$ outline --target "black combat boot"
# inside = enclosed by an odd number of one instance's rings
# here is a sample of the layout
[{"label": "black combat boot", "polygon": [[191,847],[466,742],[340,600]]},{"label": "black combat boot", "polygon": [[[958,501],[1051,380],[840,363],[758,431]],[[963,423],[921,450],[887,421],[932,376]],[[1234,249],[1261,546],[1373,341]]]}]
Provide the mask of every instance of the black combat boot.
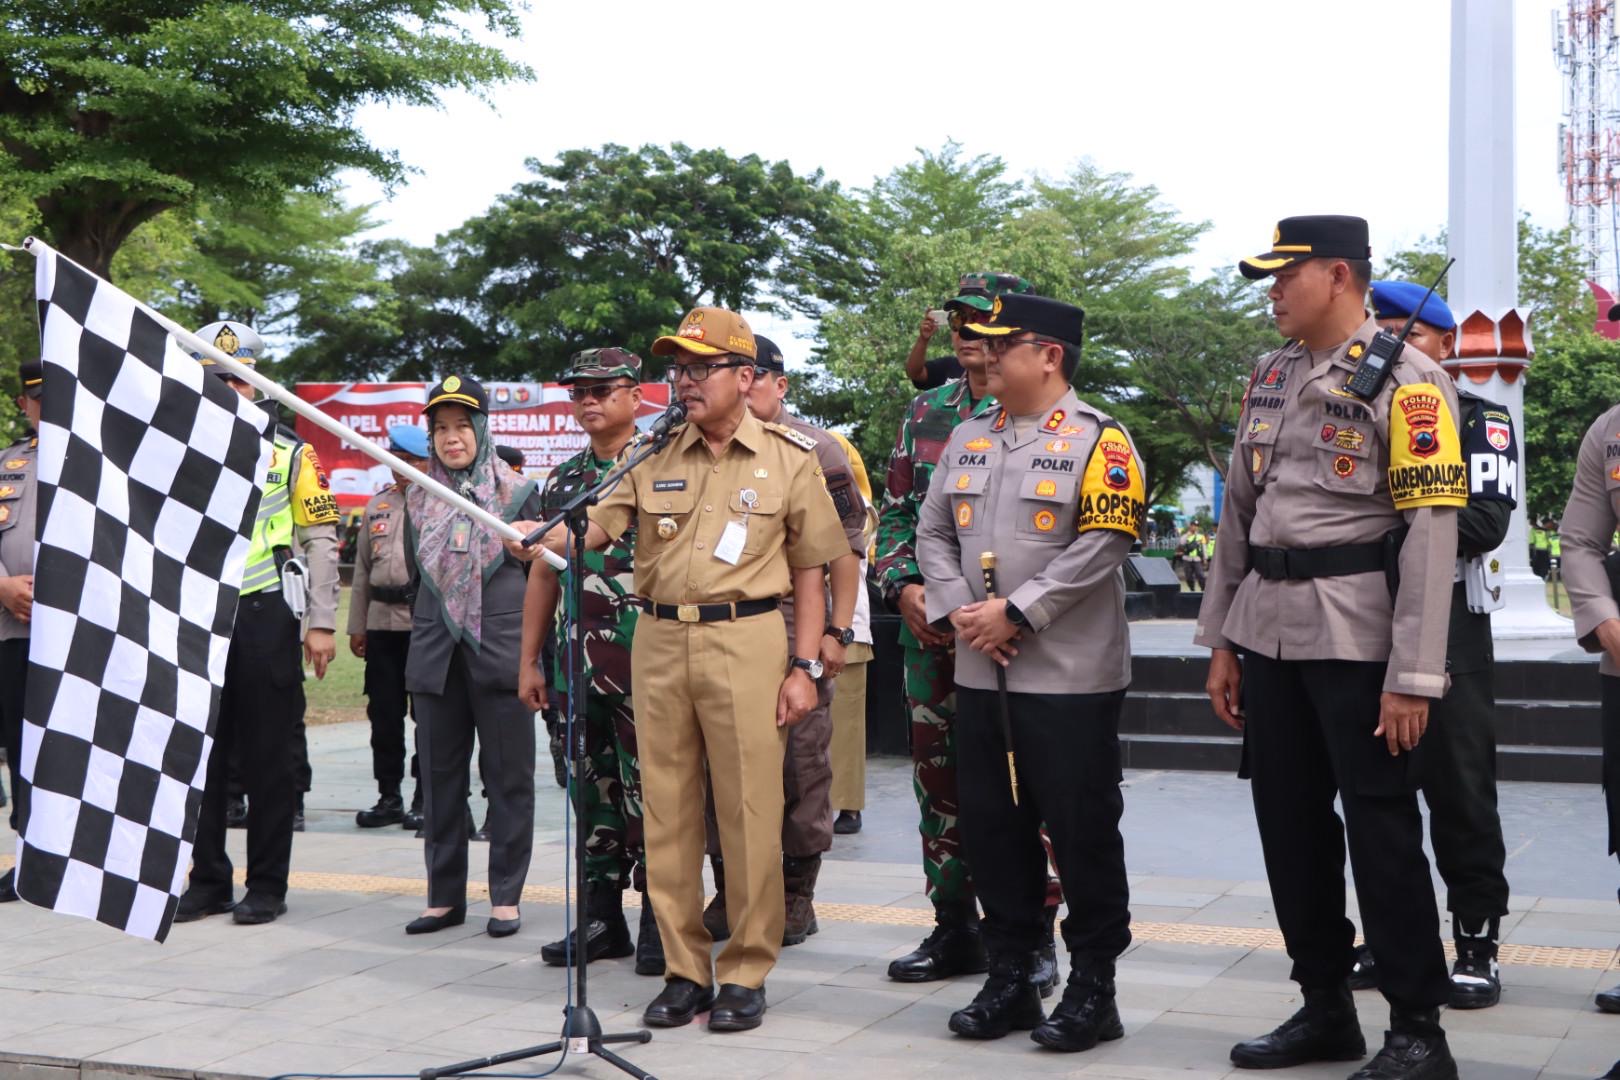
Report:
[{"label": "black combat boot", "polygon": [[665,957],[660,935],[649,896],[644,890],[641,894],[641,913],[635,949],[634,971],[637,975],[660,976],[665,974],[666,966]]},{"label": "black combat boot", "polygon": [[936,927],[914,951],[891,962],[887,971],[889,979],[904,982],[921,982],[943,980],[959,974],[979,974],[987,972],[989,964],[980,929],[980,921],[974,901],[968,901],[936,907]]},{"label": "black combat boot", "polygon": [[1293,1016],[1270,1033],[1234,1046],[1229,1057],[1238,1068],[1267,1069],[1291,1067],[1315,1061],[1341,1061],[1358,1060],[1366,1055],[1365,1041],[1358,1022],[1353,998],[1347,982],[1328,988],[1304,989],[1304,1004]]},{"label": "black combat boot", "polygon": [[412,802],[402,818],[401,825],[403,829],[415,832],[420,837],[424,821],[422,805],[422,794],[420,785],[418,782],[414,788]]},{"label": "black combat boot", "polygon": [[1375,960],[1369,946],[1362,944],[1354,948],[1354,962],[1349,979],[1349,986],[1354,991],[1374,989],[1378,988],[1378,973]]},{"label": "black combat boot", "polygon": [[1479,1009],[1497,1005],[1501,995],[1500,971],[1497,959],[1500,919],[1474,920],[1454,915],[1454,937],[1457,954],[1451,976],[1450,1007],[1457,1009]]},{"label": "black combat boot", "polygon": [[1018,953],[991,958],[989,976],[984,985],[968,1006],[953,1013],[947,1023],[952,1032],[972,1039],[999,1039],[1015,1029],[1028,1030],[1037,1028],[1045,1019],[1039,994],[1033,981],[1033,953]]},{"label": "black combat boot", "polygon": [[1458,1070],[1439,1022],[1438,1008],[1411,1010],[1391,1005],[1391,1028],[1385,1032],[1384,1046],[1366,1065],[1351,1076],[1348,1080],[1458,1080]]},{"label": "black combat boot", "polygon": [[[616,884],[587,883],[587,923],[583,928],[585,945],[582,951],[579,945],[580,927],[572,933],[574,958],[589,962],[605,958],[620,958],[632,955],[635,951],[622,909],[622,889]],[[546,964],[563,967],[569,960],[569,939],[565,938],[542,946],[541,957]]]},{"label": "black combat boot", "polygon": [[400,823],[404,817],[404,803],[396,787],[393,791],[381,791],[379,800],[372,808],[359,811],[356,816],[356,824],[362,828],[377,828]]},{"label": "black combat boot", "polygon": [[1056,990],[1060,981],[1060,976],[1056,954],[1054,934],[1057,909],[1056,905],[1049,905],[1044,909],[1045,931],[1045,941],[1037,951],[1035,964],[1032,976],[1043,999],[1050,997]]},{"label": "black combat boot", "polygon": [[717,855],[710,858],[716,893],[703,912],[702,921],[705,928],[716,942],[727,940],[731,935],[727,913],[724,868],[723,858]]},{"label": "black combat boot", "polygon": [[785,857],[783,866],[786,914],[783,939],[783,946],[798,945],[819,930],[813,905],[814,890],[821,865],[820,854],[807,857]]},{"label": "black combat boot", "polygon": [[1093,962],[1079,955],[1072,955],[1070,972],[1062,1000],[1045,1021],[1031,1033],[1031,1038],[1040,1045],[1063,1052],[1077,1052],[1091,1049],[1100,1041],[1118,1040],[1124,1034],[1116,1003],[1113,962]]}]

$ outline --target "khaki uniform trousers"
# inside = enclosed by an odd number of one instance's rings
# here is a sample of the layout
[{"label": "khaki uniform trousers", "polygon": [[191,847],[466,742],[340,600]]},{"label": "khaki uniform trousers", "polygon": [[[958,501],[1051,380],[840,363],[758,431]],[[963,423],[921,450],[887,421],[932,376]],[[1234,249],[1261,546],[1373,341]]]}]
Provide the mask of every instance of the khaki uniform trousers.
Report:
[{"label": "khaki uniform trousers", "polygon": [[831,804],[834,810],[863,811],[866,768],[866,699],[868,664],[874,655],[872,645],[856,642],[848,646],[846,667],[836,681],[836,693],[831,706],[833,730],[830,752],[832,768]]},{"label": "khaki uniform trousers", "polygon": [[[779,610],[728,622],[684,623],[645,616],[637,621],[631,656],[641,757],[649,892],[665,950],[667,979],[685,978],[706,987],[717,981],[755,989],[762,986],[780,951],[785,919],[781,837],[784,801],[782,779],[786,729],[775,726],[776,700],[788,662],[785,624]],[[702,925],[706,761],[726,868],[726,900],[732,936],[711,966],[712,939]]]}]

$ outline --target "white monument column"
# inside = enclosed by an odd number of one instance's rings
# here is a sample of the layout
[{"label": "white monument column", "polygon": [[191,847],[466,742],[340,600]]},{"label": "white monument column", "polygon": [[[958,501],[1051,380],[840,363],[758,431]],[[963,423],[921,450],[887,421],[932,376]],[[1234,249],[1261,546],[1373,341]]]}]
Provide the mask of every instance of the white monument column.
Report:
[{"label": "white monument column", "polygon": [[1544,583],[1529,568],[1523,451],[1524,430],[1523,385],[1531,359],[1526,312],[1518,310],[1517,224],[1515,168],[1513,0],[1453,0],[1451,13],[1450,150],[1448,245],[1457,261],[1449,276],[1448,301],[1459,322],[1457,356],[1445,365],[1462,386],[1509,409],[1520,444],[1520,503],[1513,512],[1506,540],[1495,554],[1504,570],[1506,607],[1493,614],[1493,634],[1498,638],[1569,636],[1573,624],[1547,606]]}]

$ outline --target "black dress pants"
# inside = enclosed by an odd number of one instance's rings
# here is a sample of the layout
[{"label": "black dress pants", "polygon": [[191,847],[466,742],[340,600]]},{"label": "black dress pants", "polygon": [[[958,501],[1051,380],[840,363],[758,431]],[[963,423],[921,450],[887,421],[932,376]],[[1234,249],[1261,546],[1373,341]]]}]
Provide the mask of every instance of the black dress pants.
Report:
[{"label": "black dress pants", "polygon": [[[398,794],[404,777],[407,714],[410,710],[410,698],[404,686],[411,631],[366,630],[364,688],[366,695],[374,775],[381,795]],[[411,776],[419,776],[419,766],[414,749],[411,758]]]},{"label": "black dress pants", "polygon": [[985,912],[983,934],[992,956],[1032,952],[1044,942],[1048,884],[1047,855],[1039,833],[1044,822],[1069,913],[1062,925],[1063,940],[1078,965],[1113,962],[1131,943],[1129,896],[1120,823],[1123,810],[1118,724],[1125,691],[1080,695],[1010,693],[1010,713],[1019,784],[1019,803],[1012,802],[997,692],[958,687],[956,725],[959,819],[964,856],[972,868],[978,899]]},{"label": "black dress pants", "polygon": [[1422,791],[1430,812],[1430,835],[1437,868],[1447,887],[1447,910],[1473,923],[1508,914],[1509,887],[1504,872],[1506,852],[1497,805],[1495,710],[1492,671],[1489,667],[1479,671],[1454,673],[1448,695],[1431,705],[1429,727],[1423,739]]},{"label": "black dress pants", "polygon": [[240,747],[241,780],[249,801],[247,890],[281,900],[286,894],[298,791],[295,769],[295,733],[305,710],[300,625],[278,592],[252,594],[241,598],[229,649],[194,849],[190,886],[208,898],[223,899],[232,895],[232,865],[225,849],[228,763],[233,745]]},{"label": "black dress pants", "polygon": [[[1428,861],[1422,848],[1422,820],[1417,801],[1418,761],[1425,748],[1391,757],[1384,738],[1375,736],[1386,664],[1348,661],[1281,661],[1246,652],[1243,673],[1246,755],[1256,816],[1275,909],[1293,966],[1292,979],[1309,989],[1333,987],[1348,978],[1353,961],[1354,926],[1346,916],[1345,863],[1346,838],[1367,942],[1378,959],[1381,991],[1392,1004],[1411,1009],[1433,1008],[1449,1001],[1450,980],[1439,935],[1439,919]],[[1342,822],[1333,804],[1337,794],[1344,810]]]},{"label": "black dress pants", "polygon": [[26,637],[0,642],[0,744],[6,751],[9,793],[9,823],[14,832],[19,826],[25,794],[20,778],[21,738],[30,640]]},{"label": "black dress pants", "polygon": [[1602,723],[1602,784],[1606,799],[1608,824],[1608,850],[1610,854],[1620,854],[1620,678],[1604,675],[1601,679]]}]

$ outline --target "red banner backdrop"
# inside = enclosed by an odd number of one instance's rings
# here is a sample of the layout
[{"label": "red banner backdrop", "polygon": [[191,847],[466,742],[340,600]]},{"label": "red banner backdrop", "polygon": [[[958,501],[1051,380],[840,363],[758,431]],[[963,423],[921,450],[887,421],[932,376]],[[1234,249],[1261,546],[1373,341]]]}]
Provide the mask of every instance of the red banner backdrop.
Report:
[{"label": "red banner backdrop", "polygon": [[[587,445],[588,437],[575,421],[565,388],[556,384],[516,383],[485,383],[490,396],[490,429],[496,443],[515,447],[525,455],[525,475],[542,476]],[[296,394],[362,436],[385,445],[390,425],[424,423],[420,410],[426,399],[427,383],[298,383]],[[297,433],[313,447],[328,474],[340,507],[359,507],[391,480],[388,469],[303,418],[297,419]],[[644,426],[668,406],[670,389],[667,383],[645,383],[637,422]]]}]

